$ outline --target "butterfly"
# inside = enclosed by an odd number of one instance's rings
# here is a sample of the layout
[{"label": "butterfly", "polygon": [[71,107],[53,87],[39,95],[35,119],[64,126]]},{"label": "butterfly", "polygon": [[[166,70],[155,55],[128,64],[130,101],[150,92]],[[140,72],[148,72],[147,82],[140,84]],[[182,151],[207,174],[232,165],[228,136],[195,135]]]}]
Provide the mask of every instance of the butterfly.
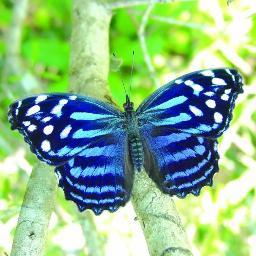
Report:
[{"label": "butterfly", "polygon": [[97,215],[101,214],[104,209],[113,212],[125,204],[130,198],[135,171],[140,171],[143,167],[160,189],[165,193],[183,198],[188,194],[199,195],[201,188],[207,185],[211,187],[213,176],[218,170],[218,160],[217,139],[227,129],[232,118],[232,114],[238,94],[243,92],[241,75],[234,69],[223,68],[202,70],[187,74],[176,79],[163,86],[142,102],[136,111],[128,95],[124,104],[124,112],[113,106],[91,97],[65,93],[43,94],[33,96],[14,102],[9,108],[8,118],[12,129],[16,129],[23,135],[31,150],[40,160],[54,166],[59,180],[59,185],[64,191],[66,199],[74,201],[81,212],[90,208]]}]

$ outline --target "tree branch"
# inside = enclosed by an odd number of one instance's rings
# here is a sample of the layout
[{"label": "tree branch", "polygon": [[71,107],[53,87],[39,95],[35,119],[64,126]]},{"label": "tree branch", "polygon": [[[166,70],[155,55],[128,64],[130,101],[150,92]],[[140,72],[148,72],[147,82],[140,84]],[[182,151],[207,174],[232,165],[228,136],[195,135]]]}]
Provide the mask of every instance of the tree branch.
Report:
[{"label": "tree branch", "polygon": [[71,39],[71,54],[70,77],[70,85],[72,90],[103,99],[109,96],[109,91],[107,86],[109,67],[109,27],[111,16],[110,11],[98,0],[94,1],[74,0],[73,15],[73,27]]},{"label": "tree branch", "polygon": [[35,167],[31,174],[28,184],[26,192],[22,205],[15,233],[12,247],[11,256],[22,256],[26,255],[33,256],[38,256],[43,255],[44,245],[45,245],[46,235],[50,217],[53,210],[55,200],[56,188],[57,183],[52,168],[44,164],[40,164]]},{"label": "tree branch", "polygon": [[124,0],[119,0],[121,1],[114,1],[108,4],[107,3],[107,7],[111,10],[119,9],[122,8],[126,8],[141,5],[146,5],[152,3],[166,3],[175,1],[173,0],[132,0],[128,1]]},{"label": "tree branch", "polygon": [[154,7],[154,3],[152,1],[148,6],[143,16],[142,21],[140,27],[139,26],[138,36],[142,50],[145,62],[149,71],[151,79],[152,79],[156,87],[159,88],[160,86],[159,82],[156,76],[155,70],[151,61],[147,47],[146,43],[145,34],[145,30],[150,14]]},{"label": "tree branch", "polygon": [[134,185],[132,195],[132,199],[134,208],[143,230],[150,254],[155,256],[166,255],[178,256],[190,256],[192,255],[186,235],[174,203],[170,196],[162,193],[148,176],[145,171],[142,171],[135,176]]},{"label": "tree branch", "polygon": [[[40,84],[36,77],[35,77],[27,70],[22,66],[20,58],[20,49],[22,34],[22,30],[23,26],[27,13],[29,0],[13,0],[13,9],[12,18],[9,29],[7,31],[5,38],[6,51],[4,60],[4,64],[1,78],[1,82],[8,97],[14,99],[12,91],[18,91],[16,90],[27,92],[34,88],[39,87]],[[16,78],[15,83],[10,84],[9,79],[11,76]],[[0,100],[2,100],[2,97],[6,97],[6,95],[1,95]]]}]

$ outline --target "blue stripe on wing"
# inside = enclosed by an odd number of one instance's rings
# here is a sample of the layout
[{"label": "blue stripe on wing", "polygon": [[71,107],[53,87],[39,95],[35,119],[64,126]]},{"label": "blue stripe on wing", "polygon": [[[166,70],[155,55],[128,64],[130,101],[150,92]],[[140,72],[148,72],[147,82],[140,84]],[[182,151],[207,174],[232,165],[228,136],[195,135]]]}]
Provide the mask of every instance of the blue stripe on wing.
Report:
[{"label": "blue stripe on wing", "polygon": [[183,198],[188,194],[191,193],[195,195],[199,195],[201,188],[206,185],[212,186],[212,177],[218,170],[218,162],[219,156],[217,150],[217,141],[201,137],[197,137],[191,134],[183,132],[167,130],[161,127],[155,127],[151,125],[147,125],[141,131],[144,138],[144,146],[146,154],[145,159],[145,168],[149,175],[156,183],[163,192]]},{"label": "blue stripe on wing", "polygon": [[221,69],[203,70],[188,74],[177,79],[169,83],[158,90],[142,103],[136,112],[141,126],[149,122],[155,126],[164,127],[167,129],[179,130],[185,132],[205,137],[216,138],[220,136],[227,128],[232,118],[232,113],[238,94],[242,92],[242,78],[235,69]]},{"label": "blue stripe on wing", "polygon": [[119,207],[124,205],[129,200],[133,181],[133,170],[130,163],[129,154],[127,151],[128,147],[126,135],[124,132],[115,132],[109,137],[98,141],[94,143],[89,147],[82,151],[76,156],[63,165],[56,168],[56,172],[59,178],[59,186],[63,188],[66,199],[74,201],[77,205],[80,211],[87,209],[92,209],[97,216],[104,210],[108,210],[112,212],[116,211]]},{"label": "blue stripe on wing", "polygon": [[88,145],[94,141],[107,136],[114,130],[119,129],[121,125],[120,123],[122,114],[119,110],[110,105],[89,97],[69,94],[41,94],[17,101],[10,106],[8,115],[12,129],[18,129],[23,135],[26,142],[30,145],[31,149],[39,159],[52,165],[59,165],[64,163],[85,149]]}]

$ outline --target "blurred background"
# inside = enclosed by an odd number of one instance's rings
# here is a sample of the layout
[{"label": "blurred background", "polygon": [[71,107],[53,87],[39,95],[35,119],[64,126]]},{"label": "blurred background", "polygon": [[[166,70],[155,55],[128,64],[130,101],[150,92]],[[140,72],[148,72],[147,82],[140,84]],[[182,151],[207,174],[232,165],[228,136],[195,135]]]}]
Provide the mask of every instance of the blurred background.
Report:
[{"label": "blurred background", "polygon": [[[109,84],[113,98],[120,107],[124,101],[124,90],[120,79],[128,86],[130,82],[130,74],[132,63],[132,51],[135,50],[135,61],[132,82],[132,98],[136,106],[146,97],[163,84],[178,76],[198,69],[218,67],[234,67],[240,71],[245,81],[244,94],[239,97],[234,113],[234,117],[230,127],[219,140],[220,172],[214,176],[214,184],[212,188],[207,187],[202,190],[199,197],[190,196],[182,200],[174,198],[195,255],[241,256],[256,255],[256,86],[256,2],[249,0],[234,0],[228,6],[225,0],[177,1],[165,4],[155,4],[150,10],[146,5],[129,8],[122,8],[114,10],[110,33],[110,45],[117,58],[111,57],[111,68],[109,76]],[[38,160],[31,154],[19,133],[11,131],[7,119],[7,109],[9,104],[18,98],[41,92],[68,92],[69,42],[71,27],[71,4],[69,0],[56,1],[52,0],[15,1],[1,0],[0,5],[0,153],[0,255],[9,254],[19,211],[32,167]],[[148,255],[145,242],[131,204],[113,214],[105,213],[94,219],[106,255]],[[65,201],[62,190],[58,189],[56,206],[50,222],[48,240],[46,248],[46,255],[87,255],[87,248],[84,233],[83,219],[72,202]]]}]

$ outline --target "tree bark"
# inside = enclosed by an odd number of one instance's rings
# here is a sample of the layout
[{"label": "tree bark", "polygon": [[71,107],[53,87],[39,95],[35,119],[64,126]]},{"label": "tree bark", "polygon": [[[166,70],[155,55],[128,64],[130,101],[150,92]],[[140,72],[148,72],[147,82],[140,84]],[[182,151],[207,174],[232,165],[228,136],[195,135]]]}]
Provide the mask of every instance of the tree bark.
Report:
[{"label": "tree bark", "polygon": [[187,239],[186,234],[175,206],[173,199],[168,195],[162,193],[148,176],[144,170],[136,174],[134,184],[132,195],[132,202],[139,221],[143,230],[148,247],[150,255],[159,256],[191,256],[192,254]]},{"label": "tree bark", "polygon": [[111,12],[104,6],[102,1],[96,0],[97,1],[74,0],[73,3],[73,21],[71,41],[71,54],[70,77],[70,88],[75,91],[99,98],[103,100],[109,96],[108,84],[109,60],[109,29],[111,17]]},{"label": "tree bark", "polygon": [[52,212],[54,207],[56,190],[57,182],[52,168],[44,164],[38,164],[33,170],[30,177],[27,188],[24,198],[19,217],[18,222],[15,233],[12,247],[11,256],[36,256],[43,255],[49,221]]}]

